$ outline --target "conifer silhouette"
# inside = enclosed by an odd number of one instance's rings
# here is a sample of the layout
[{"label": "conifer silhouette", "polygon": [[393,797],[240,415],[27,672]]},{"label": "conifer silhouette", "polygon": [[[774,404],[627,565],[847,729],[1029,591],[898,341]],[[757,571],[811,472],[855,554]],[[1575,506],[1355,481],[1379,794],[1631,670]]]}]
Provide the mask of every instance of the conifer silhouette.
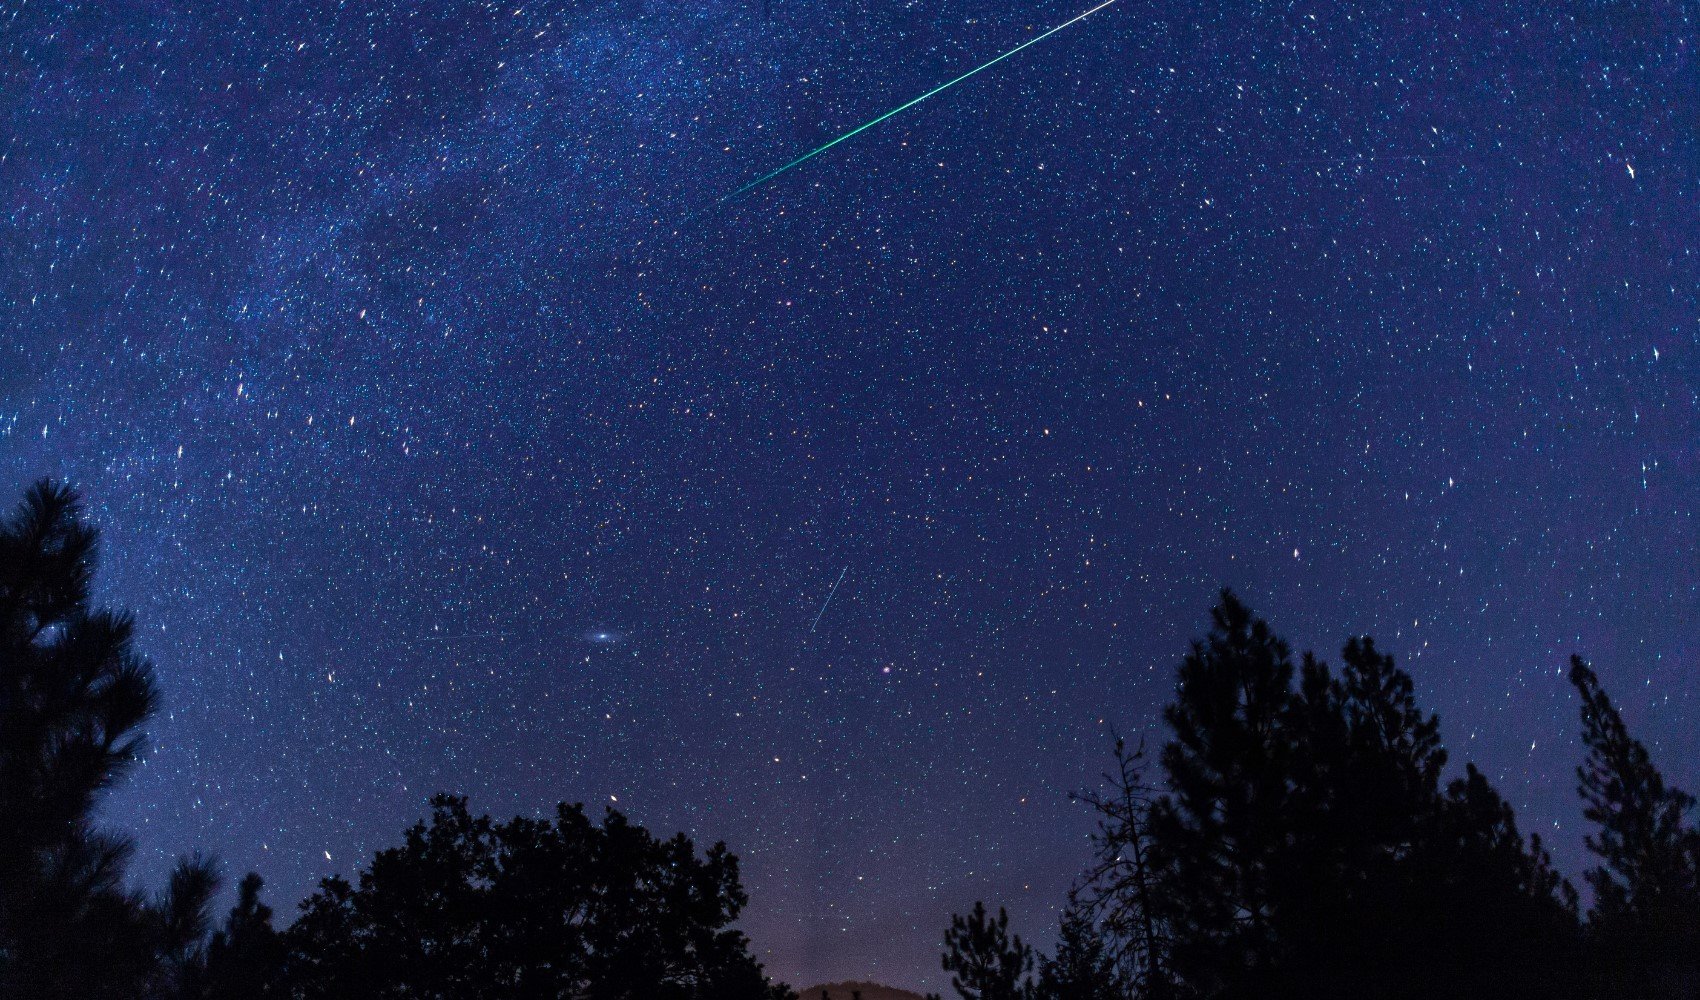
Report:
[{"label": "conifer silhouette", "polygon": [[15,514],[0,522],[0,996],[140,997],[170,995],[197,961],[216,880],[210,861],[182,860],[153,901],[125,887],[124,870],[132,849],[125,838],[95,829],[91,817],[100,795],[134,765],[142,744],[142,728],[158,701],[150,665],[132,647],[133,621],[127,616],[89,606],[98,535],[82,518],[78,496],[68,488],[43,481],[30,487]]},{"label": "conifer silhouette", "polygon": [[[1357,998],[1558,997],[1573,995],[1579,927],[1574,890],[1558,875],[1538,837],[1522,835],[1510,807],[1474,765],[1444,788],[1439,720],[1417,706],[1412,679],[1365,636],[1346,643],[1339,673],[1309,653],[1296,663],[1286,643],[1229,592],[1223,593],[1206,638],[1194,644],[1178,670],[1175,700],[1163,713],[1171,732],[1159,759],[1166,793],[1145,785],[1137,751],[1117,742],[1109,793],[1079,796],[1099,812],[1097,855],[1079,890],[1088,915],[1065,918],[1056,955],[1043,960],[1035,997],[1066,997],[1052,971],[1113,955],[1122,977],[1107,995],[1153,999],[1353,1000]],[[996,947],[965,948],[958,917],[955,951],[997,954]]]},{"label": "conifer silhouette", "polygon": [[258,898],[264,882],[257,873],[249,873],[238,886],[238,899],[221,928],[214,933],[205,951],[204,961],[196,973],[192,987],[185,994],[198,1000],[255,1000],[278,995],[274,988],[282,967],[284,943],[273,926],[273,911]]},{"label": "conifer silhouette", "polygon": [[[1114,768],[1103,776],[1109,790],[1073,795],[1097,813],[1098,826],[1092,837],[1095,857],[1079,888],[1070,894],[1070,911],[1080,908],[1078,929],[1091,927],[1113,969],[1118,988],[1149,1000],[1165,1000],[1174,994],[1168,971],[1169,940],[1156,897],[1163,889],[1153,864],[1150,813],[1157,791],[1145,781],[1145,742],[1132,749],[1118,736],[1113,747]],[[1064,945],[1060,940],[1058,960]]]},{"label": "conifer silhouette", "polygon": [[1651,997],[1700,995],[1700,834],[1689,819],[1696,798],[1667,783],[1642,743],[1631,736],[1619,712],[1586,662],[1573,656],[1569,677],[1581,700],[1582,736],[1588,754],[1576,773],[1585,816],[1597,829],[1584,842],[1601,863],[1584,874],[1594,896],[1588,923],[1608,985]]},{"label": "conifer silhouette", "polygon": [[954,915],[945,936],[945,949],[941,963],[944,970],[952,973],[952,986],[963,1000],[1027,1000],[1032,994],[1033,951],[1018,936],[1010,934],[1008,914],[1000,906],[996,919],[989,916],[982,902],[977,902],[968,915]]},{"label": "conifer silhouette", "polygon": [[1103,934],[1093,921],[1088,907],[1072,895],[1061,916],[1057,943],[1054,954],[1039,960],[1040,972],[1033,996],[1046,1000],[1121,1000],[1127,993],[1130,985],[1123,981]]},{"label": "conifer silhouette", "polygon": [[1195,642],[1179,668],[1175,701],[1163,713],[1173,735],[1160,757],[1170,791],[1153,806],[1150,820],[1156,861],[1168,888],[1158,898],[1163,919],[1173,933],[1171,959],[1176,973],[1203,991],[1230,989],[1237,983],[1260,983],[1273,973],[1277,955],[1275,882],[1285,861],[1281,856],[1290,817],[1292,745],[1281,726],[1291,707],[1293,668],[1289,648],[1228,591],[1212,613],[1214,627],[1205,641]]}]

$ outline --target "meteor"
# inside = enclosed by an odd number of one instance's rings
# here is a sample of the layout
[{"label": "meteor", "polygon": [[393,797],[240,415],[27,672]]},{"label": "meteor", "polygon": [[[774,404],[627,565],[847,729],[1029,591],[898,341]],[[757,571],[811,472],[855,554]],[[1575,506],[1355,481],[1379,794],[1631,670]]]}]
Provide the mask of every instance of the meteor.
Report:
[{"label": "meteor", "polygon": [[1103,0],[1103,2],[941,85],[835,138],[823,145],[745,184],[722,198],[723,202],[740,196],[795,168],[841,143],[1009,58],[1113,4],[1117,0]]},{"label": "meteor", "polygon": [[841,572],[840,577],[836,580],[820,610],[811,625],[810,632],[815,632],[817,626],[848,571],[848,565]]}]

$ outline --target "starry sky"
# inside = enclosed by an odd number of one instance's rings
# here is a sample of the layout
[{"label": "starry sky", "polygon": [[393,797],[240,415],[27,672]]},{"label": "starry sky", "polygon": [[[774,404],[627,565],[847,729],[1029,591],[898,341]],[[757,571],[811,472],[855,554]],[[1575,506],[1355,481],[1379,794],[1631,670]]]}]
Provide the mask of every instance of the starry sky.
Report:
[{"label": "starry sky", "polygon": [[107,820],[138,834],[137,877],[156,880],[175,853],[202,848],[265,876],[281,913],[325,875],[352,872],[448,789],[502,815],[566,800],[614,804],[650,827],[733,844],[753,899],[742,924],[772,971],[794,983],[852,977],[941,990],[935,947],[950,914],[986,897],[1039,940],[1088,854],[1089,818],[1066,798],[1103,770],[1111,732],[1148,733],[1219,586],[1233,586],[1299,647],[1334,653],[1347,634],[1371,632],[1412,671],[1454,754],[1480,763],[1574,877],[1584,862],[1571,770],[1580,757],[1564,658],[1585,653],[1676,782],[1700,786],[1700,222],[1700,12],[1690,3],[1184,3],[1125,0],[735,200],[741,184],[1080,12],[1088,3],[972,0],[550,0],[297,3],[238,0],[0,0],[0,468],[13,491],[43,474],[71,480],[106,533],[100,598],[134,610],[165,696],[145,762],[106,803]]}]

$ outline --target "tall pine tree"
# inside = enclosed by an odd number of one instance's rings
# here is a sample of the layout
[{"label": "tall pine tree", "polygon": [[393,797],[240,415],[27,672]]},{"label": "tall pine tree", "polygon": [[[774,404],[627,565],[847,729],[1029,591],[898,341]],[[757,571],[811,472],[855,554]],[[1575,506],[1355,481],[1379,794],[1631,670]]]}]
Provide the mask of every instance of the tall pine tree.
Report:
[{"label": "tall pine tree", "polygon": [[204,959],[194,971],[190,988],[184,991],[186,1000],[254,1000],[278,995],[277,986],[284,959],[283,937],[274,929],[271,908],[260,901],[259,896],[263,883],[259,874],[249,873],[239,885],[238,898],[221,929],[213,934],[205,951]]},{"label": "tall pine tree", "polygon": [[1279,925],[1285,950],[1282,987],[1325,998],[1370,989],[1392,997],[1411,970],[1414,944],[1409,901],[1412,856],[1441,807],[1440,776],[1446,757],[1438,737],[1438,720],[1417,708],[1412,680],[1366,636],[1346,643],[1339,676],[1307,653],[1285,730],[1293,747],[1292,808],[1287,818],[1292,843],[1278,877]]},{"label": "tall pine tree", "polygon": [[0,996],[137,997],[169,993],[196,959],[216,881],[208,862],[183,861],[157,899],[149,900],[125,888],[124,871],[131,852],[127,839],[97,829],[91,819],[100,795],[135,763],[142,743],[141,726],[156,708],[157,696],[150,666],[132,647],[132,619],[90,606],[98,533],[82,519],[78,498],[70,489],[43,481],[30,488],[15,515],[0,522]]},{"label": "tall pine tree", "polygon": [[1040,973],[1035,993],[1038,1000],[1123,1000],[1129,993],[1088,907],[1071,894],[1068,905],[1061,916],[1055,954],[1039,960]]},{"label": "tall pine tree", "polygon": [[1108,790],[1075,795],[1097,814],[1098,826],[1092,837],[1094,858],[1077,893],[1071,893],[1070,910],[1080,907],[1082,920],[1091,920],[1123,988],[1145,1000],[1167,1000],[1174,995],[1169,965],[1170,940],[1158,896],[1165,889],[1155,865],[1150,820],[1157,791],[1146,782],[1144,742],[1133,748],[1117,737],[1113,750],[1114,770],[1103,775]]},{"label": "tall pine tree", "polygon": [[989,916],[982,902],[977,902],[968,915],[954,915],[945,937],[945,949],[941,963],[944,971],[952,973],[952,986],[963,1000],[1030,1000],[1033,989],[1031,974],[1034,962],[1033,950],[1010,931],[1007,912],[1001,906],[995,918]]},{"label": "tall pine tree", "polygon": [[1175,702],[1164,713],[1174,733],[1161,758],[1169,790],[1150,812],[1151,853],[1160,882],[1154,897],[1171,941],[1170,964],[1183,991],[1214,998],[1440,997],[1450,995],[1521,995],[1523,981],[1546,979],[1575,929],[1573,894],[1553,870],[1537,838],[1520,835],[1510,808],[1473,766],[1443,793],[1439,781],[1446,761],[1437,720],[1416,705],[1413,681],[1366,637],[1347,643],[1340,675],[1307,653],[1296,673],[1287,645],[1229,593],[1224,593],[1209,635],[1180,664]]},{"label": "tall pine tree", "polygon": [[1234,994],[1269,977],[1277,961],[1274,882],[1282,869],[1290,822],[1292,745],[1282,727],[1292,705],[1293,664],[1288,646],[1229,591],[1212,613],[1213,629],[1204,641],[1195,643],[1179,668],[1176,697],[1163,714],[1174,734],[1160,757],[1170,790],[1151,810],[1155,860],[1165,877],[1161,916],[1173,934],[1173,971],[1200,992]]},{"label": "tall pine tree", "polygon": [[1700,995],[1700,835],[1690,817],[1696,798],[1667,782],[1643,744],[1631,736],[1619,712],[1586,662],[1573,656],[1569,679],[1580,697],[1583,739],[1588,755],[1577,771],[1585,818],[1597,826],[1585,843],[1601,862],[1584,875],[1594,895],[1590,926],[1602,955],[1623,987],[1649,995]]}]

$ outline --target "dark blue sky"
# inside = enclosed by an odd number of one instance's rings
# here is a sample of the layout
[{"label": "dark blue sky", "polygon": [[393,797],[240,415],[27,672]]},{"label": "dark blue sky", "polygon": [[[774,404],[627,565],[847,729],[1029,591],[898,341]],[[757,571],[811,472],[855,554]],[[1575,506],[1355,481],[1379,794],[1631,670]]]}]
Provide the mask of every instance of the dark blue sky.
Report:
[{"label": "dark blue sky", "polygon": [[1678,783],[1700,786],[1700,536],[1692,512],[1700,481],[1700,28],[1686,3],[1117,4],[729,204],[719,199],[745,182],[1090,6],[948,2],[557,3],[0,2],[0,469],[13,490],[41,474],[71,479],[106,529],[103,598],[135,610],[166,695],[146,764],[110,799],[110,821],[139,830],[143,876],[196,847],[265,874],[281,912],[330,872],[351,872],[447,789],[499,814],[613,800],[641,823],[735,845],[753,898],[744,924],[772,970],[794,982],[853,976],[942,989],[935,946],[949,913],[982,898],[1009,904],[1023,931],[1042,938],[1087,852],[1088,818],[1065,797],[1103,769],[1110,730],[1147,731],[1218,587],[1232,585],[1302,649],[1370,631],[1411,670],[1459,765],[1476,760],[1578,875],[1575,708],[1559,670],[1570,652],[1585,653]]}]

